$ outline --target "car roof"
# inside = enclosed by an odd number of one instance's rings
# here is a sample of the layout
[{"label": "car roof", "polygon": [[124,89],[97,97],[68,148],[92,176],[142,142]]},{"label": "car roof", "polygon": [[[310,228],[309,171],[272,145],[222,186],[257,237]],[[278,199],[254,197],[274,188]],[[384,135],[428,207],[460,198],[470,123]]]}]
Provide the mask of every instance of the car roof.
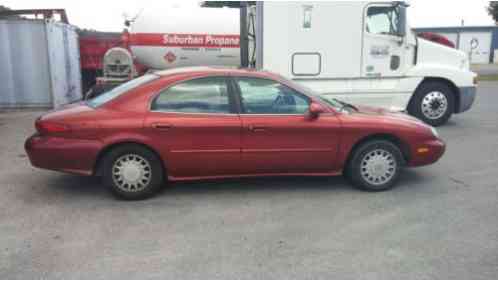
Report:
[{"label": "car roof", "polygon": [[153,72],[154,74],[162,77],[169,76],[195,74],[197,75],[202,74],[210,75],[215,74],[223,74],[251,76],[262,76],[274,78],[276,75],[267,71],[259,71],[254,69],[246,68],[225,67],[203,66],[199,66],[195,67],[181,67],[165,70],[157,71]]}]

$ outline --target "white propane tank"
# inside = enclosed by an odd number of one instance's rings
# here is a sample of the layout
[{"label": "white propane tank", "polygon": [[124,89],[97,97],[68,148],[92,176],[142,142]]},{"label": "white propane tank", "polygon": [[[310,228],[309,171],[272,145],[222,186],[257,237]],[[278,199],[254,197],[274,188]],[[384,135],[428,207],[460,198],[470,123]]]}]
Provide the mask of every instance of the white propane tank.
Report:
[{"label": "white propane tank", "polygon": [[119,47],[115,47],[108,50],[105,54],[103,60],[103,71],[104,77],[132,77],[136,75],[135,71],[134,64],[132,56],[128,50],[124,48]]},{"label": "white propane tank", "polygon": [[136,61],[152,69],[167,69],[176,67],[195,66],[240,66],[239,19],[239,10],[231,8],[205,8],[194,6],[196,7],[175,7],[167,9],[150,10],[143,10],[131,24],[129,34],[129,46]]}]

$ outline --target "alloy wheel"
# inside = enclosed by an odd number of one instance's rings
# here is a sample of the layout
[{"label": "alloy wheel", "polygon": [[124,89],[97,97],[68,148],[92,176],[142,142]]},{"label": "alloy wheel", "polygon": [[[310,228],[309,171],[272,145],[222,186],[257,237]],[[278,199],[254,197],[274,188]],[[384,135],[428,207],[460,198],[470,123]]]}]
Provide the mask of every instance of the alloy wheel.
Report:
[{"label": "alloy wheel", "polygon": [[437,91],[434,91],[427,94],[423,99],[421,105],[421,109],[423,114],[429,119],[433,120],[441,118],[446,112],[448,108],[448,101],[445,95],[441,92]]},{"label": "alloy wheel", "polygon": [[116,186],[120,189],[126,192],[138,192],[144,190],[149,184],[151,180],[152,176],[152,172],[151,167],[148,161],[144,158],[138,155],[134,154],[127,154],[118,158],[114,163],[112,169],[112,178]]},{"label": "alloy wheel", "polygon": [[382,149],[375,149],[364,156],[361,162],[360,169],[360,173],[363,179],[370,184],[377,186],[382,185],[390,181],[394,177],[397,167],[395,158],[392,153],[386,150]]}]

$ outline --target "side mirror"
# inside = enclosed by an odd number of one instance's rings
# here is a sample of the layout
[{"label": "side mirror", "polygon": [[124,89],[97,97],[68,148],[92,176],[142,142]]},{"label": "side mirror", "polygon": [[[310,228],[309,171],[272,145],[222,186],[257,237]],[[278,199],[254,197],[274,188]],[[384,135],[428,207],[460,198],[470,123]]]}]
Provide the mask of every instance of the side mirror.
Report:
[{"label": "side mirror", "polygon": [[311,119],[315,119],[319,117],[319,115],[325,112],[325,110],[323,106],[317,103],[313,102],[312,102],[309,107],[308,114],[309,112],[309,118]]},{"label": "side mirror", "polygon": [[397,6],[398,11],[399,11],[398,15],[399,19],[398,17],[397,29],[398,31],[397,35],[400,37],[404,37],[406,36],[407,18],[407,8],[406,4],[402,3],[399,3]]}]

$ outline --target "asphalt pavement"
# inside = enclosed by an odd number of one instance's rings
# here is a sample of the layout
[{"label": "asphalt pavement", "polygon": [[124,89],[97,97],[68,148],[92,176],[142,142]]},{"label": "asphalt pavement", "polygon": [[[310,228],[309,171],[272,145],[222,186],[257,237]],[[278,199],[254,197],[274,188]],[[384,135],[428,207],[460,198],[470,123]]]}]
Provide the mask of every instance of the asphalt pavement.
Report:
[{"label": "asphalt pavement", "polygon": [[484,82],[480,85],[476,103],[470,112],[454,116],[450,123],[438,130],[448,145],[445,156],[435,165],[404,171],[397,188],[389,192],[371,193],[356,190],[340,177],[326,178],[270,178],[181,183],[168,186],[160,195],[148,200],[135,202],[117,201],[100,184],[98,179],[41,170],[31,167],[23,149],[23,141],[34,131],[33,122],[40,112],[21,111],[0,113],[0,279],[117,278],[180,278],[189,279],[238,278],[291,279],[297,278],[436,279],[498,279],[498,83]]},{"label": "asphalt pavement", "polygon": [[481,76],[493,76],[498,75],[498,64],[477,64],[471,66],[472,71],[473,71],[480,75]]}]

